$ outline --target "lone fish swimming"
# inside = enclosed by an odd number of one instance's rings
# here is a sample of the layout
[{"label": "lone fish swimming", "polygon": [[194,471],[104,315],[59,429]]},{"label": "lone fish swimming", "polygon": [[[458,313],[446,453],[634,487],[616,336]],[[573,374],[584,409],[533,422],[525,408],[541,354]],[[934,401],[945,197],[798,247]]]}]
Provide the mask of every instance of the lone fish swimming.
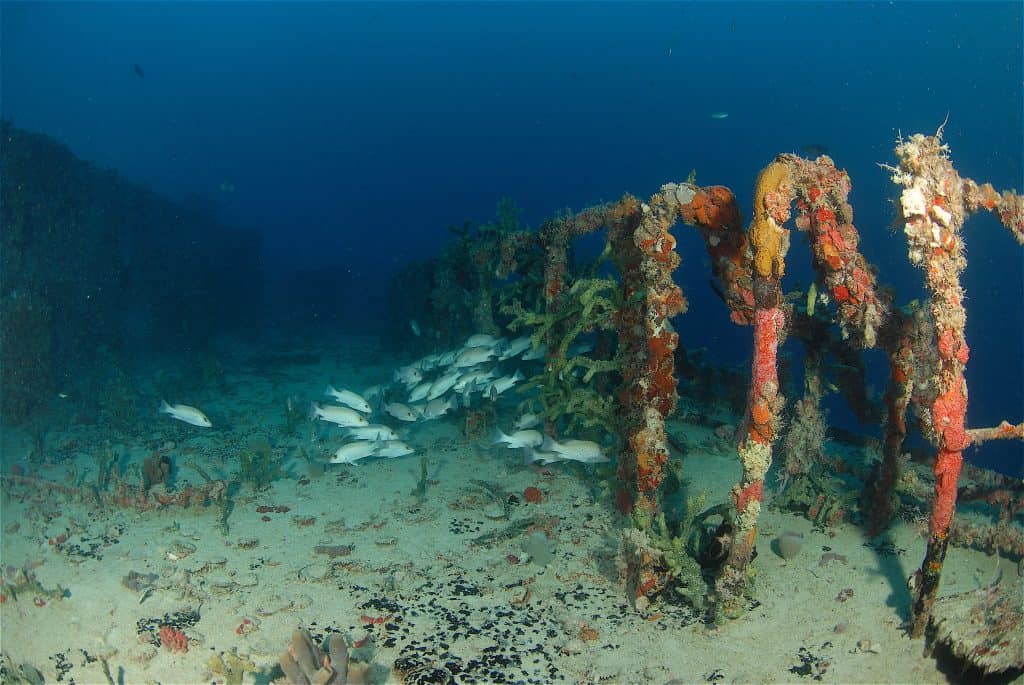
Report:
[{"label": "lone fish swimming", "polygon": [[210,428],[212,424],[205,414],[200,410],[194,407],[182,404],[170,405],[164,400],[161,400],[161,405],[159,409],[159,413],[167,414],[173,418],[195,426]]}]

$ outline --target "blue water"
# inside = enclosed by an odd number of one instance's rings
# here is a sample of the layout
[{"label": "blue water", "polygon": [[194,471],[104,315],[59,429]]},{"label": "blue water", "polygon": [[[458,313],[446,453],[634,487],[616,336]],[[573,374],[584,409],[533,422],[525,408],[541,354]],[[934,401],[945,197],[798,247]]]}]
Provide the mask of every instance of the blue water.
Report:
[{"label": "blue water", "polygon": [[[2,11],[2,116],[18,127],[55,137],[80,157],[168,196],[215,207],[226,223],[260,231],[263,289],[253,289],[262,326],[276,327],[297,304],[273,289],[317,270],[344,290],[344,327],[376,329],[387,317],[384,295],[389,275],[411,260],[436,254],[451,238],[445,226],[489,219],[499,198],[512,197],[532,227],[564,207],[580,208],[630,192],[642,197],[696,169],[698,183],[728,185],[748,211],[755,174],[776,154],[819,144],[852,176],[855,218],[865,254],[903,303],[922,296],[922,275],[907,263],[903,236],[891,228],[896,190],[878,163],[891,163],[897,133],[933,133],[948,116],[945,137],[960,173],[1001,187],[1022,189],[1022,3],[832,3],[581,4],[7,3]],[[970,424],[979,426],[1024,416],[1024,323],[1021,249],[991,217],[978,216],[967,224]],[[685,263],[676,276],[691,300],[691,311],[677,323],[686,346],[713,346],[719,363],[739,364],[750,354],[750,330],[734,327],[707,285],[708,272],[696,234],[679,239]],[[1003,444],[971,452],[970,459],[1020,471],[1021,446]],[[809,276],[807,248],[797,242],[790,253],[789,287]],[[230,279],[231,261],[215,265]]]}]

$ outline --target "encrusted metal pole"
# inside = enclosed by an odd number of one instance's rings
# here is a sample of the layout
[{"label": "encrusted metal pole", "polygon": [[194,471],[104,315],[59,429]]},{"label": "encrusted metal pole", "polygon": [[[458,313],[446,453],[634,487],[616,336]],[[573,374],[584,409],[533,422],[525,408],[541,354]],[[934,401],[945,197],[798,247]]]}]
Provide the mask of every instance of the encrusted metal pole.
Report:
[{"label": "encrusted metal pole", "polygon": [[762,171],[755,186],[754,213],[749,237],[752,248],[754,319],[754,343],[751,384],[745,421],[745,434],[738,447],[742,470],[741,480],[731,491],[736,514],[732,543],[715,584],[716,604],[725,615],[735,615],[741,611],[742,599],[747,583],[747,568],[752,558],[763,494],[764,478],[771,464],[772,444],[778,432],[778,416],[783,400],[778,391],[777,352],[785,334],[786,320],[780,284],[789,243],[789,232],[782,227],[789,216],[789,206],[792,192],[789,168],[785,161],[775,160]]},{"label": "encrusted metal pole", "polygon": [[961,230],[967,212],[981,209],[994,210],[1020,243],[1024,243],[1024,200],[1012,193],[997,194],[991,185],[980,186],[969,179],[962,179],[952,165],[940,129],[934,136],[914,135],[898,143],[895,151],[900,166],[891,169],[894,182],[904,187],[900,199],[900,207],[911,263],[925,270],[927,286],[931,293],[930,309],[938,358],[928,390],[930,402],[926,430],[937,447],[934,469],[935,493],[929,527],[929,537],[924,561],[914,577],[914,597],[910,630],[911,637],[920,637],[926,628],[939,587],[951,523],[954,516],[963,451],[972,441],[965,424],[968,393],[964,370],[970,354],[965,335],[966,312],[960,274],[967,265]]},{"label": "encrusted metal pole", "polygon": [[[622,513],[634,512],[652,522],[660,511],[658,492],[669,456],[664,421],[675,409],[678,397],[674,357],[679,338],[670,321],[672,317],[685,311],[687,303],[680,288],[673,282],[673,273],[681,261],[670,229],[696,196],[697,188],[689,184],[666,184],[645,203],[622,201],[620,221],[613,225],[610,238],[623,286],[623,304],[617,324],[619,343],[623,348],[623,389],[620,399],[623,409],[625,445],[620,455],[618,469],[621,484],[616,503]],[[628,560],[627,581],[632,598],[638,606],[663,587],[666,576],[654,568],[655,556],[641,545]]]},{"label": "encrusted metal pole", "polygon": [[914,363],[913,342],[916,328],[915,319],[902,313],[899,309],[893,309],[890,317],[880,332],[880,344],[887,352],[889,367],[889,377],[884,399],[886,414],[882,445],[882,459],[866,485],[865,502],[869,503],[867,514],[869,536],[878,536],[890,523],[895,513],[895,487],[900,475],[900,459],[907,431],[906,416],[913,389]]}]

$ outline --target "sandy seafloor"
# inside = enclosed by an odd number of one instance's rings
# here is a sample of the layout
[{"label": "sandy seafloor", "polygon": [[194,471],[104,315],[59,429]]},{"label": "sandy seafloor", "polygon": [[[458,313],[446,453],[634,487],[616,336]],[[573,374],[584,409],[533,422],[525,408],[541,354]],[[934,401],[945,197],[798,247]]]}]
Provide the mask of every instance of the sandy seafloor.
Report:
[{"label": "sandy seafloor", "polygon": [[[355,389],[388,380],[395,363],[374,351],[373,342],[353,337],[342,348],[314,350],[316,363],[266,369],[227,359],[224,389],[185,399],[207,411],[216,427],[205,431],[156,414],[142,414],[134,436],[112,433],[101,424],[53,426],[47,436],[48,464],[29,473],[63,483],[73,462],[82,480],[90,480],[91,450],[107,441],[127,461],[139,463],[157,447],[175,461],[175,486],[203,481],[183,461],[194,458],[218,478],[229,474],[252,434],[268,434],[288,473],[265,491],[238,490],[227,536],[217,528],[217,509],[93,510],[55,494],[27,498],[3,492],[3,565],[33,569],[43,588],[66,587],[67,597],[36,602],[32,593],[6,598],[0,608],[2,649],[16,664],[31,663],[51,682],[104,683],[101,654],[121,682],[195,683],[224,681],[206,666],[211,656],[234,650],[257,665],[244,682],[266,682],[295,627],[309,628],[316,636],[335,629],[368,646],[354,652],[378,665],[375,680],[397,681],[396,673],[384,674],[397,658],[457,666],[457,682],[947,682],[949,677],[901,627],[910,610],[906,580],[923,558],[925,540],[906,524],[889,531],[890,554],[879,554],[854,525],[815,531],[806,519],[769,510],[762,514],[755,594],[759,605],[741,618],[709,629],[680,606],[656,605],[644,616],[627,605],[615,563],[622,520],[586,468],[560,462],[543,468],[522,465],[519,453],[464,438],[459,416],[399,428],[418,453],[401,458],[331,466],[316,476],[297,455],[301,445],[311,445],[308,425],[289,438],[280,431],[285,398],[319,399],[328,381]],[[686,403],[668,430],[691,447],[683,469],[694,490],[707,490],[709,503],[723,501],[740,470],[732,449],[709,430],[686,422]],[[996,574],[995,557],[951,547],[943,577],[942,594],[985,586]],[[490,544],[473,539],[525,520],[550,532],[554,559],[545,568],[531,563],[523,550],[526,531]],[[190,642],[186,654],[154,647],[151,632],[165,617],[198,611],[195,625],[182,624]],[[27,456],[29,438],[18,430],[3,431],[4,473]],[[805,534],[801,555],[787,562],[771,552],[771,540],[789,529]],[[509,519],[499,520],[491,501],[474,480],[491,482],[517,497]],[[129,571],[158,575],[147,597],[121,585]],[[429,485],[422,501],[413,495],[424,454],[428,458]],[[352,545],[351,554],[333,558],[313,553],[320,544]],[[515,397],[499,405],[498,424],[507,429],[515,417]],[[342,442],[340,430],[323,428],[322,456]],[[846,556],[848,563],[819,564],[825,547]],[[543,503],[526,503],[521,494],[530,485],[545,493]],[[289,512],[262,514],[256,507],[284,505]],[[1021,583],[1010,564],[1003,582]],[[70,537],[57,547],[47,542],[63,533]]]}]

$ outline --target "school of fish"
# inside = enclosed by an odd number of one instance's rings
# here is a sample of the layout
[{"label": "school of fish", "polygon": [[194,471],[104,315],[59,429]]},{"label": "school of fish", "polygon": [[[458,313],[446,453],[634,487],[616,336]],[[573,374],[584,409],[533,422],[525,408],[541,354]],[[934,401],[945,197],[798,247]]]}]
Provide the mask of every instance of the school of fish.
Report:
[{"label": "school of fish", "polygon": [[[456,409],[472,407],[474,402],[495,401],[526,378],[518,367],[511,372],[501,370],[519,362],[543,359],[544,350],[533,347],[530,338],[525,336],[509,340],[482,333],[471,335],[461,347],[428,355],[394,370],[390,383],[371,386],[360,392],[328,385],[324,394],[332,403],[311,402],[310,418],[340,426],[347,437],[330,458],[332,464],[355,464],[369,457],[394,458],[415,453],[392,426],[370,421],[383,414],[403,425],[435,420]],[[537,430],[540,420],[534,414],[525,414],[517,419],[509,434],[496,430],[493,442],[514,449],[522,449],[525,464],[568,460],[586,463],[600,463],[609,461],[596,442],[571,439],[559,442]],[[203,411],[187,405],[172,405],[162,402],[160,411],[176,419],[201,427],[213,427]],[[419,327],[412,322],[414,332]]]}]

